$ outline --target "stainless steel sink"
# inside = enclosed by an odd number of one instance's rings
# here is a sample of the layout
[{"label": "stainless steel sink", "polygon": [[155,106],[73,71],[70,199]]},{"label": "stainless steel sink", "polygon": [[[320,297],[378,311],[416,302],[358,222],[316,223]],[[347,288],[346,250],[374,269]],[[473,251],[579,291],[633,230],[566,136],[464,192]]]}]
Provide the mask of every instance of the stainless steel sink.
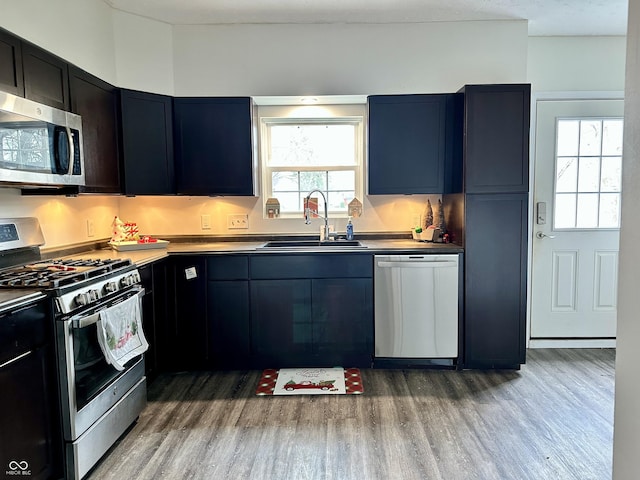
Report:
[{"label": "stainless steel sink", "polygon": [[358,248],[368,248],[355,240],[343,240],[325,241],[323,242],[315,240],[284,240],[282,241],[271,241],[264,244],[261,248],[293,248],[297,249],[306,248],[316,249],[321,248],[337,248],[341,247]]}]

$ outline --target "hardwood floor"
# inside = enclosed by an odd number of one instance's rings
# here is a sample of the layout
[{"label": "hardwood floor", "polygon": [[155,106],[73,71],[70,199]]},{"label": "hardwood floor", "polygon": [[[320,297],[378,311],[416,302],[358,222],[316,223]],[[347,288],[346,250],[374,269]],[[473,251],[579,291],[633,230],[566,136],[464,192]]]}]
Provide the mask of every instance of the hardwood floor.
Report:
[{"label": "hardwood floor", "polygon": [[611,478],[615,350],[557,350],[529,350],[527,362],[520,371],[362,370],[365,395],[290,396],[258,397],[254,393],[261,371],[180,373],[162,375],[149,387],[149,404],[136,425],[112,449],[88,477],[92,480],[115,479],[324,479],[533,480],[602,480]]}]

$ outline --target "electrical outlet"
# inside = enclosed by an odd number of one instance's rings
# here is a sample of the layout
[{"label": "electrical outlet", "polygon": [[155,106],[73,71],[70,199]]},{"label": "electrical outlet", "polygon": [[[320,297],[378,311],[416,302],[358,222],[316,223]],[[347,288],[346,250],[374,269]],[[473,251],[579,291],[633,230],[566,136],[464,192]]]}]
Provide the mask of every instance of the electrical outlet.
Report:
[{"label": "electrical outlet", "polygon": [[204,230],[210,230],[211,228],[211,219],[210,215],[206,214],[202,215],[201,216],[201,229]]},{"label": "electrical outlet", "polygon": [[227,229],[248,229],[248,214],[234,214],[227,216]]},{"label": "electrical outlet", "polygon": [[86,222],[87,232],[87,236],[90,237],[94,237],[95,235],[95,228],[93,220],[89,219],[87,219]]}]

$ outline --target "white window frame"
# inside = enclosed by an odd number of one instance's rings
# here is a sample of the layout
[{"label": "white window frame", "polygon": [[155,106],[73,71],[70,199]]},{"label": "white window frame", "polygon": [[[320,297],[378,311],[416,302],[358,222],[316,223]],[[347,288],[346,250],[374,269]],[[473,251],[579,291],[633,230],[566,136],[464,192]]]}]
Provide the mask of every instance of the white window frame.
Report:
[{"label": "white window frame", "polygon": [[[364,191],[364,126],[365,122],[364,111],[365,105],[335,105],[318,107],[304,109],[305,115],[301,116],[284,109],[283,115],[276,115],[260,116],[260,161],[262,185],[263,218],[267,218],[265,206],[267,199],[274,196],[272,190],[271,173],[277,171],[354,171],[355,179],[355,197],[362,202]],[[351,166],[269,166],[268,161],[270,153],[270,141],[269,128],[273,125],[295,125],[298,124],[347,124],[354,125],[355,131],[355,149],[354,156],[355,164]],[[298,212],[280,212],[279,218],[303,218],[303,209]],[[347,210],[336,211],[329,210],[328,214],[333,218],[345,218],[349,215]],[[362,115],[344,114],[348,111],[352,112],[354,107],[362,111]]]}]

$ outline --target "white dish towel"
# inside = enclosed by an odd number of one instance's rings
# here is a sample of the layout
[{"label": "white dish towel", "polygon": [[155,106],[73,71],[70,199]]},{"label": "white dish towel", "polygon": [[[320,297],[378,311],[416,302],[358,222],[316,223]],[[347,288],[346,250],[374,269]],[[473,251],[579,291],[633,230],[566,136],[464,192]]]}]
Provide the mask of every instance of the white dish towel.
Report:
[{"label": "white dish towel", "polygon": [[132,358],[145,352],[148,348],[148,343],[143,333],[139,297],[136,295],[98,313],[100,318],[97,324],[98,341],[105,357],[106,361],[120,371],[124,370],[124,365]]}]

